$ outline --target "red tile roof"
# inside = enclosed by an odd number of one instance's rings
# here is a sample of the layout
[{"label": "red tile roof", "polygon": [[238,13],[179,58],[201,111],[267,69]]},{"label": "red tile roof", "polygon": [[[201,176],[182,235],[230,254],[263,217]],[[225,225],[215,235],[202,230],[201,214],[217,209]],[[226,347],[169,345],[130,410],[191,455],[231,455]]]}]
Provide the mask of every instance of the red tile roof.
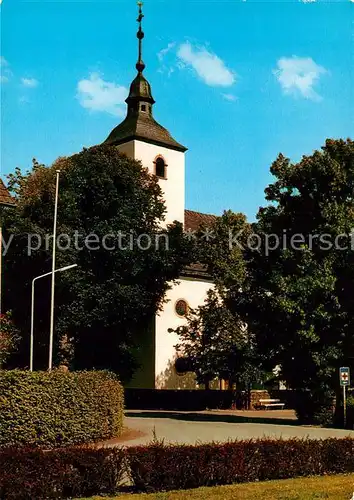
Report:
[{"label": "red tile roof", "polygon": [[201,225],[203,225],[207,227],[211,227],[215,222],[218,216],[207,214],[189,210],[185,210],[185,219],[184,224],[185,230],[189,230],[194,231],[198,230]]},{"label": "red tile roof", "polygon": [[14,199],[12,197],[6,187],[1,178],[0,179],[0,205],[4,204],[7,205],[14,205],[15,203]]},{"label": "red tile roof", "polygon": [[[200,227],[202,225],[207,228],[211,228],[215,222],[217,218],[217,216],[209,214],[205,214],[198,212],[189,210],[185,210],[184,230],[197,231]],[[212,283],[212,279],[209,273],[208,274],[207,266],[200,263],[194,263],[185,267],[181,275],[190,278],[200,279]]]}]

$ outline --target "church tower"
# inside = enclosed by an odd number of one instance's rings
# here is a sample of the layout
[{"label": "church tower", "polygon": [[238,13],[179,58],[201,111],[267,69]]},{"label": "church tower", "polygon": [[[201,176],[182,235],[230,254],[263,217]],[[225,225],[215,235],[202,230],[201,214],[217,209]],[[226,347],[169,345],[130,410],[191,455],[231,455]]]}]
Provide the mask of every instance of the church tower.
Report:
[{"label": "church tower", "polygon": [[[157,176],[166,206],[165,224],[180,221],[186,230],[196,230],[201,223],[210,224],[216,217],[185,209],[185,153],[187,149],[173,138],[167,129],[162,126],[154,119],[153,110],[155,103],[150,85],[144,75],[145,65],[142,58],[142,47],[144,36],[142,28],[143,15],[141,2],[139,2],[138,29],[138,60],[136,64],[137,74],[130,86],[129,94],[126,100],[127,106],[127,117],[112,131],[104,143],[113,145],[128,156],[139,161],[148,169],[149,173]],[[189,308],[194,309],[203,304],[209,290],[213,285],[206,273],[192,266],[184,269],[177,283],[171,283],[171,287],[166,294],[166,300],[161,311],[143,325],[137,348],[134,354],[140,366],[127,387],[148,389],[161,388],[173,388],[168,373],[174,377],[174,362],[177,354],[175,347],[179,340],[178,335],[167,331],[171,328],[175,329],[185,322],[185,316]]]},{"label": "church tower", "polygon": [[137,33],[138,43],[138,60],[136,64],[137,74],[130,86],[130,92],[126,100],[127,106],[127,115],[123,122],[113,129],[105,142],[117,146],[120,151],[135,159],[140,160],[150,173],[158,177],[160,186],[164,194],[166,210],[166,224],[176,221],[184,222],[185,194],[185,153],[187,149],[171,137],[169,132],[156,121],[153,116],[153,109],[155,102],[152,95],[151,86],[143,74],[145,67],[142,57],[142,43],[144,36],[142,28],[142,20],[144,16],[142,12],[142,2],[138,2],[139,14],[137,21],[140,26]]}]

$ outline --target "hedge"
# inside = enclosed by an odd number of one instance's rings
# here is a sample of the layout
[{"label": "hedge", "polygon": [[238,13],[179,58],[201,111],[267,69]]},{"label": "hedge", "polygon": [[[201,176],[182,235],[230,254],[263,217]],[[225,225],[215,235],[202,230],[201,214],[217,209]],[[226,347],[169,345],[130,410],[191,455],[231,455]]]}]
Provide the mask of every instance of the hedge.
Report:
[{"label": "hedge", "polygon": [[234,406],[241,409],[246,407],[247,395],[241,391],[199,390],[142,389],[130,388],[125,388],[125,405],[127,409],[156,410],[200,411],[207,409],[228,409]]},{"label": "hedge", "polygon": [[65,372],[57,370],[51,372],[7,371],[0,371],[0,446],[21,445],[41,446],[49,448],[108,439],[119,436],[123,427],[123,389],[116,377],[112,373],[95,371],[85,372]]},{"label": "hedge", "polygon": [[124,454],[123,450],[103,448],[99,449],[90,448],[60,449],[45,451],[41,449],[8,448],[0,450],[0,498],[10,500],[37,500],[55,498],[70,498],[115,493],[119,484],[122,479]]},{"label": "hedge", "polygon": [[[126,409],[153,410],[197,411],[209,409],[231,409],[236,407],[238,409],[247,409],[248,395],[246,391],[236,390],[231,390],[224,391],[216,390],[195,390],[147,389],[125,388],[125,403]],[[303,392],[296,390],[268,390],[268,397],[275,399],[279,399],[284,402],[287,409],[295,409],[304,397]],[[251,397],[258,392],[251,390]]]},{"label": "hedge", "polygon": [[304,440],[295,439],[289,440],[276,440],[268,439],[230,442],[223,444],[208,444],[197,446],[182,446],[157,444],[147,447],[136,447],[127,449],[131,477],[134,485],[140,490],[149,492],[196,488],[206,486],[225,485],[235,483],[291,478],[304,476],[354,472],[354,439],[348,439]]},{"label": "hedge", "polygon": [[32,450],[21,448],[9,448],[0,450],[0,499],[23,500],[80,497],[102,495],[114,495],[119,491],[123,479],[131,477],[132,489],[147,492],[190,488],[304,476],[354,472],[354,439],[340,439],[312,440],[274,440],[268,439],[230,442],[223,444],[207,444],[195,446],[167,446],[157,443],[146,446],[127,448],[82,448],[59,449],[47,451],[42,449]]}]

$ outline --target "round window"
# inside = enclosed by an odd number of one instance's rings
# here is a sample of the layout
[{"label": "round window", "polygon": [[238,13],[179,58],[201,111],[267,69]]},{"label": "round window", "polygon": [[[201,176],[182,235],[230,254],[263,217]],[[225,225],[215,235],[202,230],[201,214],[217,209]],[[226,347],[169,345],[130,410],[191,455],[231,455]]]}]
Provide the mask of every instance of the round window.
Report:
[{"label": "round window", "polygon": [[177,301],[175,305],[175,310],[177,315],[183,317],[187,315],[188,311],[188,304],[185,300],[181,299]]}]

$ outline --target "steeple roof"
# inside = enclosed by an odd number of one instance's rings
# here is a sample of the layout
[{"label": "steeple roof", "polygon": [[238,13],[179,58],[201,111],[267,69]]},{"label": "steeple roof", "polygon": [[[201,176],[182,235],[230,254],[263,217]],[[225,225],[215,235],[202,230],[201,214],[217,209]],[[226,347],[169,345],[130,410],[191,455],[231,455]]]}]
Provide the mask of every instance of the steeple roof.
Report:
[{"label": "steeple roof", "polygon": [[142,57],[142,41],[144,37],[144,33],[142,30],[142,20],[144,16],[142,12],[142,2],[138,2],[139,14],[137,21],[140,25],[137,34],[138,42],[138,60],[136,64],[136,68],[138,72],[131,84],[129,94],[126,100],[127,106],[127,115],[123,122],[114,128],[104,143],[118,145],[133,140],[139,140],[150,143],[184,152],[188,149],[173,139],[168,130],[163,127],[153,118],[152,109],[155,102],[152,95],[151,86],[143,74],[145,67]]},{"label": "steeple roof", "polygon": [[15,205],[15,201],[13,197],[10,194],[1,178],[0,179],[0,205],[5,205],[7,206],[11,205]]},{"label": "steeple roof", "polygon": [[142,73],[143,72],[139,72],[135,78],[132,82],[130,86],[130,90],[128,98],[126,99],[127,105],[133,99],[138,99],[150,102],[152,104],[156,103],[152,97],[151,86]]},{"label": "steeple roof", "polygon": [[112,131],[106,140],[105,143],[116,145],[128,142],[131,140],[141,140],[141,141],[184,152],[188,149],[187,148],[173,139],[168,130],[156,122],[152,116],[147,113],[140,113],[136,116],[127,116],[123,122],[115,128]]}]

